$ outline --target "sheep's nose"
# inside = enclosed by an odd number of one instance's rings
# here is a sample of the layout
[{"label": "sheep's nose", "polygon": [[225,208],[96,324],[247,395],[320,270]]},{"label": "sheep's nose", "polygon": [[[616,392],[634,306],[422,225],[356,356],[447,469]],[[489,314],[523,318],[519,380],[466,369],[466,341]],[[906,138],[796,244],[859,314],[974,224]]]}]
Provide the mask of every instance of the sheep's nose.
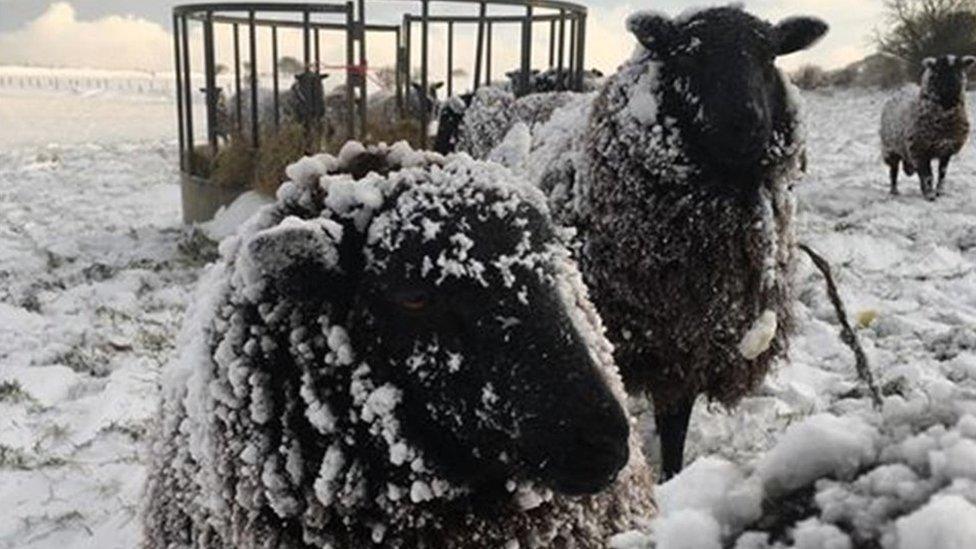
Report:
[{"label": "sheep's nose", "polygon": [[621,407],[614,402],[588,417],[576,419],[573,423],[575,428],[571,435],[564,440],[561,459],[557,458],[549,472],[555,489],[560,492],[569,495],[579,495],[596,493],[610,485],[629,460],[629,422]]}]

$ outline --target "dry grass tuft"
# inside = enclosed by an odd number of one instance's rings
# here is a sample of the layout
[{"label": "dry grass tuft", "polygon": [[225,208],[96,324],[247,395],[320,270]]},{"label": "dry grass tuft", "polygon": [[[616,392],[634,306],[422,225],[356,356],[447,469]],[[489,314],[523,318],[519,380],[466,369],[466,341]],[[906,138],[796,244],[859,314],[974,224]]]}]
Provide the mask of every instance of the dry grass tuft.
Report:
[{"label": "dry grass tuft", "polygon": [[272,130],[265,135],[261,142],[253,174],[253,189],[270,196],[275,196],[277,189],[285,179],[285,168],[291,163],[302,157],[306,153],[304,129],[301,125],[293,123],[285,123],[276,131]]},{"label": "dry grass tuft", "polygon": [[[266,130],[261,136],[259,148],[255,151],[245,136],[236,135],[220,148],[215,157],[208,144],[195,147],[191,160],[191,173],[210,180],[218,186],[229,187],[251,188],[270,196],[275,196],[278,188],[285,179],[285,168],[311,150],[315,150],[335,154],[341,149],[345,139],[327,140],[323,137],[312,138],[313,143],[307,143],[303,126],[297,123],[284,123],[279,128]],[[413,148],[420,148],[419,121],[410,119],[400,119],[385,124],[372,119],[367,129],[366,145],[384,142],[390,144],[403,140],[408,141]]]},{"label": "dry grass tuft", "polygon": [[220,148],[212,163],[211,181],[222,187],[236,187],[245,188],[251,186],[255,165],[255,157],[253,148],[247,139],[239,135],[234,135],[226,145]]}]

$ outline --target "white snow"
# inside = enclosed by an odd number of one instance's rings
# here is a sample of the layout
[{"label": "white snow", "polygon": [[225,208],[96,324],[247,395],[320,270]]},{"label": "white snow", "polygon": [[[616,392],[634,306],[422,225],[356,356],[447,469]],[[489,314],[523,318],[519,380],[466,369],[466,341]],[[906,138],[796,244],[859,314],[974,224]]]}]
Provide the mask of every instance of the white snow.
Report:
[{"label": "white snow", "polygon": [[[97,100],[66,97],[24,96],[15,99],[0,90],[0,387],[19,387],[17,392],[0,391],[0,547],[33,548],[68,547],[135,547],[138,543],[137,509],[145,476],[143,462],[145,434],[157,404],[157,376],[175,346],[174,338],[202,263],[185,251],[197,241],[185,239],[180,224],[180,203],[170,109],[158,120],[154,109],[138,109],[126,100],[117,101],[124,116],[143,116],[143,121],[128,120],[117,128],[92,125],[91,112],[80,108]],[[159,142],[151,134],[168,136]]]},{"label": "white snow", "polygon": [[274,203],[274,199],[256,191],[248,191],[242,194],[229,205],[219,209],[212,220],[201,224],[200,229],[212,240],[218,242],[236,233],[238,227],[251,217],[262,207]]},{"label": "white snow", "polygon": [[747,479],[738,466],[726,460],[715,457],[705,457],[694,462],[681,474],[659,488],[656,493],[664,520],[669,520],[674,513],[686,510],[695,510],[704,512],[717,518],[720,523],[741,529],[761,517],[762,489],[757,479]]},{"label": "white snow", "polygon": [[775,492],[787,492],[806,485],[816,479],[826,477],[847,478],[875,457],[875,431],[856,418],[848,418],[825,414],[819,414],[787,428],[776,445],[758,464],[758,473],[768,490]]},{"label": "white snow", "polygon": [[700,511],[688,509],[677,512],[665,519],[657,522],[653,533],[657,543],[657,549],[721,549],[720,524],[710,515]]},{"label": "white snow", "polygon": [[739,345],[739,350],[742,356],[748,360],[754,360],[768,350],[775,336],[777,328],[777,319],[775,311],[771,310],[765,310],[755,321],[750,329],[743,337]]},{"label": "white snow", "polygon": [[899,519],[897,523],[898,541],[897,549],[961,549],[976,546],[976,506],[962,497],[953,495],[934,498],[932,502],[910,515]]}]

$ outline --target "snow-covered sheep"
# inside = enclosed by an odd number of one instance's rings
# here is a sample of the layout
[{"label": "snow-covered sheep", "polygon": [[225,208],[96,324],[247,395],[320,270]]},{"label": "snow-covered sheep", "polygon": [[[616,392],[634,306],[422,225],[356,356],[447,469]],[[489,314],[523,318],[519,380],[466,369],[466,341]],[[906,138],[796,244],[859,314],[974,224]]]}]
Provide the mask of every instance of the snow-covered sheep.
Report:
[{"label": "snow-covered sheep", "polygon": [[441,105],[438,121],[437,133],[433,145],[433,150],[442,154],[448,154],[457,150],[457,144],[465,113],[473,100],[475,93],[470,92],[449,98]]},{"label": "snow-covered sheep", "polygon": [[569,92],[552,92],[532,94],[520,97],[503,87],[492,86],[479,88],[477,92],[449,100],[442,106],[434,149],[443,154],[455,151],[465,152],[476,158],[484,159],[497,147],[516,124],[523,123],[531,130],[546,124],[556,111],[572,102],[580,101],[580,94]]},{"label": "snow-covered sheep", "polygon": [[[567,69],[550,69],[546,71],[533,70],[530,76],[530,92],[518,98],[513,91],[518,85],[520,71],[512,71],[506,74],[510,81],[503,84],[482,87],[476,92],[471,92],[450,98],[440,108],[434,150],[443,154],[458,151],[468,152],[477,158],[483,158],[498,145],[515,124],[522,121],[532,128],[547,122],[555,111],[573,100],[577,94],[558,90],[565,89],[570,86],[560,84],[560,77],[566,79],[571,76]],[[588,93],[597,90],[604,74],[596,69],[584,72],[584,92]]]},{"label": "snow-covered sheep", "polygon": [[[774,65],[774,58],[808,48],[826,32],[828,26],[816,18],[796,17],[772,25],[734,6],[689,11],[676,19],[644,11],[628,18],[628,27],[640,44],[632,57],[606,82],[597,96],[578,95],[534,129],[517,123],[508,130],[472,108],[465,114],[458,146],[477,155],[499,159],[525,174],[546,192],[558,222],[577,227],[582,244],[580,265],[616,349],[615,355],[629,392],[652,395],[662,447],[663,477],[679,472],[690,414],[698,394],[731,407],[761,382],[773,361],[784,354],[792,321],[790,279],[794,256],[794,199],[791,187],[801,165],[803,146],[795,89]],[[496,94],[494,111],[508,111],[507,98]]]},{"label": "snow-covered sheep", "polygon": [[439,91],[443,86],[443,82],[429,83],[427,93],[423,93],[422,85],[414,81],[403,98],[403,105],[402,112],[397,106],[396,96],[389,92],[377,93],[370,97],[367,112],[371,127],[381,127],[385,125],[397,124],[406,121],[420,121],[424,111],[426,111],[428,125],[437,119],[441,103],[438,97]]},{"label": "snow-covered sheep", "polygon": [[[278,93],[278,119],[280,123],[290,123],[319,125],[326,113],[325,96],[322,83],[329,75],[308,71],[294,75],[294,81],[288,90]],[[252,114],[251,107],[251,89],[245,89],[240,93],[241,111],[240,123],[238,127],[237,104],[238,98],[236,94],[224,102],[222,108],[218,109],[218,135],[227,135],[237,133],[239,129],[245,135],[250,135]],[[263,130],[274,127],[275,115],[274,90],[266,88],[258,88],[257,108],[259,129]],[[312,128],[321,133],[322,128]]]},{"label": "snow-covered sheep", "polygon": [[207,270],[181,337],[181,355],[165,379],[160,427],[152,453],[144,513],[146,547],[244,547],[601,547],[612,534],[638,526],[654,512],[650,476],[622,406],[623,388],[599,320],[565,244],[568,236],[551,222],[543,194],[501,166],[410,150],[404,143],[367,149],[350,141],[337,158],[326,155],[306,158],[291,166],[276,203],[264,208],[221,247],[222,259]]},{"label": "snow-covered sheep", "polygon": [[[933,200],[943,193],[946,173],[951,158],[960,152],[968,138],[970,128],[965,98],[966,72],[976,61],[976,57],[947,55],[936,58],[925,58],[921,86],[904,90],[884,104],[881,123],[882,156],[890,171],[890,189],[892,194],[898,194],[898,173],[900,164],[908,176],[918,173],[922,192],[926,199]],[[932,163],[938,161],[938,185],[933,189]]]},{"label": "snow-covered sheep", "polygon": [[[395,94],[387,90],[379,91],[370,95],[367,99],[367,124],[370,129],[379,129],[396,125],[406,122],[420,120],[423,109],[427,108],[428,124],[436,119],[439,107],[438,90],[443,86],[443,82],[436,82],[429,85],[427,94],[422,93],[420,84],[412,83],[403,99],[403,109],[399,108]],[[331,137],[336,136],[345,136],[348,118],[350,115],[344,87],[339,87],[326,96],[326,135]]]},{"label": "snow-covered sheep", "polygon": [[[529,88],[525,94],[543,93],[568,90],[572,88],[574,74],[569,68],[550,68],[544,71],[535,69],[530,72],[529,79]],[[582,87],[580,91],[585,92],[597,91],[604,76],[603,72],[595,68],[583,71]],[[506,89],[513,90],[520,88],[521,70],[513,70],[504,74],[509,80],[506,84]]]},{"label": "snow-covered sheep", "polygon": [[582,232],[581,266],[616,349],[615,357],[630,392],[648,391],[652,397],[662,446],[663,476],[671,476],[682,468],[684,441],[693,404],[699,394],[731,407],[761,382],[774,360],[784,355],[792,319],[791,277],[795,255],[793,183],[798,177],[804,147],[795,89],[773,63],[775,58],[803,50],[817,41],[829,28],[817,18],[793,17],[774,25],[733,6],[691,11],[675,19],[646,11],[632,15],[626,24],[641,45],[633,57],[611,76],[594,103],[582,142],[581,165],[570,217]]}]

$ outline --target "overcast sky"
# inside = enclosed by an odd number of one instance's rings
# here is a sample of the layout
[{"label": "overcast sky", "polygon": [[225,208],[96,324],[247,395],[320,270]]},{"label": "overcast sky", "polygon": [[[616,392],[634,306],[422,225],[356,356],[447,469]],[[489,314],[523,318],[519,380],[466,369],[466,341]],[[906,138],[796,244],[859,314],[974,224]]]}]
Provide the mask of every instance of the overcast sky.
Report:
[{"label": "overcast sky", "polygon": [[[170,69],[172,55],[170,11],[175,2],[164,0],[0,0],[0,64],[25,64],[104,68],[140,68],[154,70]],[[794,68],[802,63],[811,62],[830,68],[841,66],[864,56],[871,51],[870,36],[881,20],[881,0],[747,0],[743,3],[749,11],[773,21],[794,14],[816,15],[826,20],[832,27],[829,37],[810,51],[785,58],[780,63],[787,68]],[[587,49],[588,64],[610,71],[632,51],[634,41],[623,28],[625,15],[635,10],[651,8],[676,15],[688,7],[716,3],[690,0],[656,0],[651,2],[631,0],[582,0],[590,9]],[[367,0],[367,15],[375,16],[378,5],[406,6],[410,4]],[[500,39],[495,47],[504,48],[510,41]]]}]

